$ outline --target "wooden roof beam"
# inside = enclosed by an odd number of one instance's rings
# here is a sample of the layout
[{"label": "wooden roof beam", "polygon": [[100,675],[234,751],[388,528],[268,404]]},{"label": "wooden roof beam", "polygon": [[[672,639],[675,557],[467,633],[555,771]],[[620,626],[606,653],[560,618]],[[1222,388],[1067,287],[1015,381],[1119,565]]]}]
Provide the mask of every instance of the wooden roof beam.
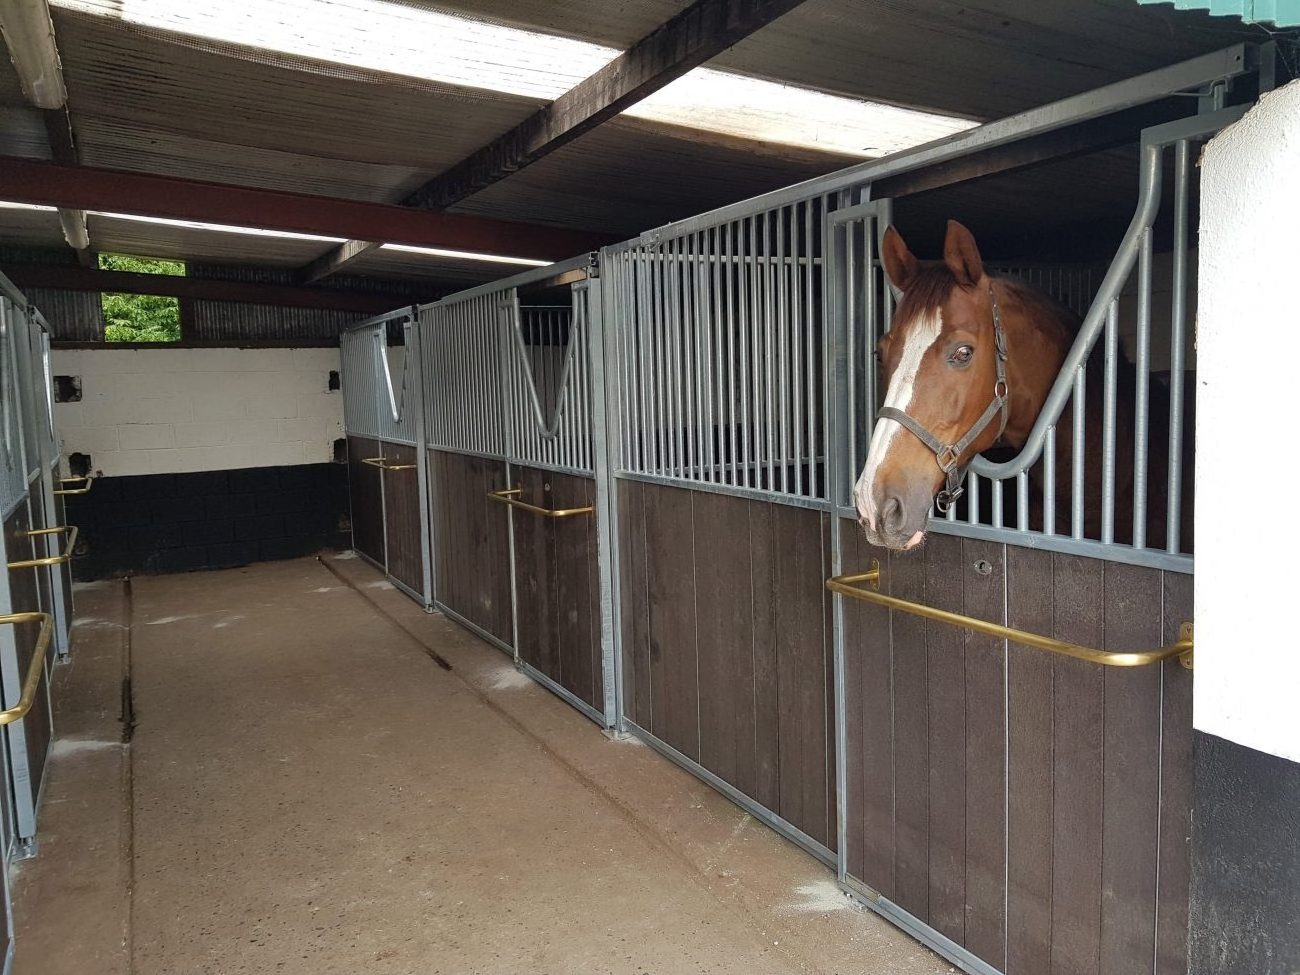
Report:
[{"label": "wooden roof beam", "polygon": [[[515,127],[401,199],[403,206],[442,209],[470,196],[564,146],[716,56],[806,0],[699,0],[648,34],[600,70]],[[376,245],[355,239],[329,251],[303,269],[301,278],[312,282],[338,270]]]},{"label": "wooden roof beam", "polygon": [[613,241],[609,236],[526,223],[408,208],[394,205],[324,197],[108,169],[62,165],[0,155],[0,197],[7,201],[328,236],[353,238],[485,254],[552,261],[568,258]]}]

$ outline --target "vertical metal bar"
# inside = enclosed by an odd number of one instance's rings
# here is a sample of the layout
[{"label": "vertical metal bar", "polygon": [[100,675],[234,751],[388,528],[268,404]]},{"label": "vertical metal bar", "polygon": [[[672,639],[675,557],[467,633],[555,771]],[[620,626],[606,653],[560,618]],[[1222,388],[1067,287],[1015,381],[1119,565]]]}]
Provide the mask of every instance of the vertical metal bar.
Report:
[{"label": "vertical metal bar", "polygon": [[722,255],[721,270],[723,275],[724,339],[726,375],[726,389],[727,445],[726,456],[729,472],[728,483],[734,485],[744,483],[739,463],[738,425],[739,421],[739,394],[737,386],[739,347],[737,328],[736,297],[737,266],[735,262],[736,223],[728,223],[722,227]]},{"label": "vertical metal bar", "polygon": [[993,527],[1002,529],[1004,516],[1003,503],[1003,480],[992,480],[991,485],[992,521]]},{"label": "vertical metal bar", "polygon": [[1080,539],[1084,537],[1085,503],[1084,496],[1085,474],[1086,403],[1086,361],[1075,370],[1072,412],[1073,430],[1071,470],[1071,533],[1073,538]]},{"label": "vertical metal bar", "polygon": [[777,402],[779,417],[778,445],[780,465],[779,485],[782,493],[790,493],[789,481],[791,464],[789,432],[789,409],[791,384],[789,378],[789,332],[786,237],[788,229],[788,208],[784,207],[775,210],[776,230],[776,251],[774,268],[776,280],[777,373],[778,377]]},{"label": "vertical metal bar", "polygon": [[611,445],[618,441],[620,391],[617,387],[618,370],[610,358],[614,351],[607,325],[615,295],[606,303],[606,289],[615,292],[607,276],[611,272],[602,255],[600,277],[588,283],[580,297],[582,313],[582,358],[590,367],[585,372],[590,414],[591,471],[595,480],[595,517],[599,593],[602,700],[606,727],[620,728],[622,723],[622,666],[619,586],[618,511]]},{"label": "vertical metal bar", "polygon": [[1029,475],[1027,471],[1020,471],[1016,477],[1017,503],[1017,530],[1024,532],[1029,531],[1030,520],[1029,515]]},{"label": "vertical metal bar", "polygon": [[723,388],[722,372],[723,362],[720,305],[720,249],[719,244],[720,228],[715,226],[708,230],[708,244],[709,262],[706,283],[709,293],[710,315],[710,336],[709,363],[711,367],[710,380],[709,414],[711,455],[715,467],[714,480],[721,484],[725,479],[725,459],[723,455],[722,425],[724,421]]},{"label": "vertical metal bar", "polygon": [[763,389],[765,425],[766,471],[766,488],[770,491],[776,491],[776,400],[776,326],[775,322],[772,232],[772,213],[763,213],[762,218],[762,274],[760,280],[763,303],[762,360],[764,364]]},{"label": "vertical metal bar", "polygon": [[1056,527],[1055,508],[1056,500],[1056,426],[1049,427],[1044,438],[1043,465],[1043,532],[1047,535],[1055,535]]},{"label": "vertical metal bar", "polygon": [[[820,497],[818,481],[817,416],[816,400],[817,384],[815,333],[818,323],[815,306],[815,261],[818,245],[822,243],[820,234],[814,237],[814,222],[813,215],[815,200],[805,201],[805,240],[806,262],[804,266],[805,285],[806,377],[806,412],[807,434],[806,448],[809,462],[807,496],[814,498]],[[822,298],[823,306],[826,301],[824,284]],[[823,252],[823,268],[825,265],[825,257]],[[824,208],[821,215],[824,222]]]},{"label": "vertical metal bar", "polygon": [[1181,551],[1183,422],[1185,387],[1185,349],[1187,286],[1188,216],[1190,173],[1190,146],[1188,140],[1180,140],[1175,147],[1174,235],[1172,259],[1172,286],[1171,305],[1168,466],[1166,526],[1166,551],[1176,554]]},{"label": "vertical metal bar", "polygon": [[981,482],[981,478],[972,472],[967,474],[967,495],[968,501],[967,522],[972,525],[979,524],[979,517]]},{"label": "vertical metal bar", "polygon": [[686,305],[688,294],[686,275],[689,257],[685,238],[677,238],[674,245],[673,286],[671,293],[672,333],[674,340],[674,369],[676,377],[676,402],[675,427],[678,439],[679,477],[688,478],[694,449],[694,438],[691,422],[689,347],[686,335],[687,322]]},{"label": "vertical metal bar", "polygon": [[1146,548],[1147,478],[1149,456],[1149,403],[1152,270],[1152,230],[1148,227],[1141,239],[1138,267],[1138,301],[1135,367],[1136,371],[1135,403],[1133,531],[1133,547]]},{"label": "vertical metal bar", "polygon": [[647,297],[652,311],[653,321],[654,360],[652,374],[655,378],[655,398],[657,441],[656,473],[671,474],[668,443],[668,420],[666,406],[668,383],[668,367],[664,352],[665,342],[662,305],[665,288],[665,267],[666,253],[662,245],[656,245],[653,255],[653,277],[649,284]]},{"label": "vertical metal bar", "polygon": [[[706,454],[702,404],[703,382],[703,365],[702,346],[705,321],[700,299],[699,274],[701,263],[700,236],[698,232],[688,236],[689,263],[683,268],[688,277],[685,283],[683,319],[684,325],[690,332],[690,340],[684,343],[692,362],[688,400],[691,423],[689,430],[692,442],[692,465],[695,480],[705,481],[705,460]],[[685,304],[686,295],[690,298],[688,311]]]},{"label": "vertical metal bar", "polygon": [[754,481],[751,461],[754,461],[751,417],[750,410],[750,356],[753,344],[753,332],[749,296],[753,286],[750,279],[753,248],[753,217],[747,217],[739,225],[737,235],[737,288],[739,297],[738,338],[741,349],[741,370],[740,374],[742,419],[739,431],[741,439],[741,456],[743,483],[744,487],[754,487]]},{"label": "vertical metal bar", "polygon": [[[846,454],[839,476],[850,480],[832,485],[832,497],[839,499],[842,493],[851,488],[851,479],[859,464],[858,438],[860,399],[856,381],[857,337],[861,320],[870,320],[869,312],[864,316],[858,301],[859,292],[858,279],[866,260],[860,260],[857,239],[862,225],[860,221],[854,220],[843,224],[845,256],[843,267],[843,279],[838,285],[843,291],[843,299],[846,312],[844,338],[846,359],[844,416],[846,444]],[[873,289],[868,272],[864,297],[869,302]],[[852,495],[845,493],[846,500]]]},{"label": "vertical metal bar", "polygon": [[1115,459],[1116,442],[1118,332],[1118,299],[1113,299],[1108,306],[1104,340],[1104,376],[1102,470],[1102,505],[1101,542],[1108,544],[1114,543],[1114,530],[1116,475]]},{"label": "vertical metal bar", "polygon": [[792,491],[797,496],[804,497],[804,469],[805,459],[803,455],[804,406],[803,391],[803,347],[807,324],[803,316],[802,257],[807,244],[802,236],[801,209],[807,206],[806,202],[792,205],[789,228],[790,236],[790,290],[791,352],[792,356],[791,373],[792,383],[790,401],[792,432],[792,462],[794,469]]},{"label": "vertical metal bar", "polygon": [[669,400],[671,473],[677,477],[683,476],[685,459],[682,412],[682,367],[678,326],[678,285],[679,271],[677,249],[678,240],[674,239],[668,242],[664,256],[665,270],[668,276],[664,297],[664,324],[668,363],[667,369],[670,386]]}]

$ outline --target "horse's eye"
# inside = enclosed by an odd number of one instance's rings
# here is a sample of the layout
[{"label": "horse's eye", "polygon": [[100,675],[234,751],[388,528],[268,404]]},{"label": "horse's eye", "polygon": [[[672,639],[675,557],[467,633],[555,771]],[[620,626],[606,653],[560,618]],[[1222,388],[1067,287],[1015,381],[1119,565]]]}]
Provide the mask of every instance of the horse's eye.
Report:
[{"label": "horse's eye", "polygon": [[973,356],[974,350],[970,345],[962,345],[953,350],[950,354],[948,358],[949,363],[955,366],[964,366],[970,363]]}]

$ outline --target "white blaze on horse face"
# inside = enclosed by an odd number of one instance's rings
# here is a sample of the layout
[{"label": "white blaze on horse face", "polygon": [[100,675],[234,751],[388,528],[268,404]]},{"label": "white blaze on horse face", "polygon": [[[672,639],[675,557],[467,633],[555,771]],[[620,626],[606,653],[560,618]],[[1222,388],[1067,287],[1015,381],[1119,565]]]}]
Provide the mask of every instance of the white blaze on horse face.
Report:
[{"label": "white blaze on horse face", "polygon": [[[926,353],[942,333],[942,310],[937,308],[914,321],[909,329],[899,363],[891,378],[884,404],[906,413],[911,405],[916,377]],[[859,516],[874,530],[876,514],[875,500],[873,488],[877,473],[887,457],[895,436],[903,428],[897,421],[890,419],[878,419],[873,432],[866,464],[854,490],[855,502]]]}]

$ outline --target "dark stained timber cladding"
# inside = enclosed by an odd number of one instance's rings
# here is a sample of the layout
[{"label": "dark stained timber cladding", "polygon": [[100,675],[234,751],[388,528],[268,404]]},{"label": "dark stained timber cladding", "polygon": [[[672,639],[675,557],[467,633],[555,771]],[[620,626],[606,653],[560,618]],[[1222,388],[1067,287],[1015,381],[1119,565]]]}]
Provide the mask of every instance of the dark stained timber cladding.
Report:
[{"label": "dark stained timber cladding", "polygon": [[823,585],[829,565],[829,519],[812,510],[623,480],[619,483],[622,633],[624,644],[624,709],[629,718],[822,844],[833,847],[835,839],[833,724],[829,624],[830,602]]},{"label": "dark stained timber cladding", "polygon": [[[1008,648],[1008,851],[1008,934],[1006,972],[1049,972],[1052,954],[1053,824],[1054,820],[1053,759],[1054,699],[1053,656],[1013,643]],[[1053,628],[1054,580],[1051,553],[1013,546],[1007,546],[1007,588],[1008,626],[1030,632],[1051,633]]]},{"label": "dark stained timber cladding", "polygon": [[[519,651],[523,660],[596,709],[603,710],[603,680],[599,657],[600,641],[598,577],[596,571],[596,526],[594,513],[552,520],[516,508],[512,513],[514,524]],[[517,466],[513,469],[522,500],[551,510],[594,506],[594,482],[590,479]]]},{"label": "dark stained timber cladding", "polygon": [[438,598],[445,606],[508,645],[513,642],[508,507],[487,499],[488,493],[506,488],[505,464],[499,461],[442,451],[430,451],[430,492],[438,581]]},{"label": "dark stained timber cladding", "polygon": [[[1005,970],[1005,924],[1006,874],[1005,870],[1006,674],[1005,643],[996,638],[965,631],[965,798],[964,889],[965,915],[964,947]],[[961,561],[966,615],[1005,624],[1006,546],[990,542],[964,538],[961,544]]]},{"label": "dark stained timber cladding", "polygon": [[381,457],[380,441],[367,438],[348,437],[349,482],[353,541],[355,549],[382,566],[386,560],[383,511],[383,492],[382,475],[378,467],[367,464],[363,460]]},{"label": "dark stained timber cladding", "polygon": [[[51,718],[46,677],[42,679],[33,707],[20,723],[25,737],[32,801],[39,795],[51,734]],[[7,554],[11,561],[30,559],[39,555],[28,532],[31,526],[29,505],[24,501],[19,504],[4,523]],[[41,605],[38,576],[44,569],[25,568],[9,572],[10,599],[13,612],[37,611],[49,608]],[[25,678],[39,635],[39,625],[25,624],[13,628],[20,682]],[[7,705],[16,704],[21,690],[7,690]]]},{"label": "dark stained timber cladding", "polygon": [[[929,918],[930,871],[929,746],[928,660],[925,621],[907,614],[892,613],[894,706],[895,792],[895,901],[903,908],[921,919]],[[885,576],[882,588],[891,595],[914,602],[926,603],[925,564],[917,552],[902,556],[892,552],[882,566]]]},{"label": "dark stained timber cladding", "polygon": [[419,484],[415,447],[384,443],[381,446],[386,466],[404,468],[397,470],[384,470],[381,474],[384,495],[385,525],[385,542],[389,574],[412,590],[420,593],[423,588],[422,541],[420,527],[420,509]]},{"label": "dark stained timber cladding", "polygon": [[[1192,832],[1191,812],[1193,805],[1193,729],[1192,697],[1193,673],[1175,659],[1162,664],[1161,729],[1160,822],[1156,930],[1156,975],[1182,975],[1188,970],[1189,892],[1191,885],[1190,840]],[[1181,625],[1193,621],[1193,576],[1170,572],[1163,574],[1162,644],[1172,643],[1179,638]]]}]

